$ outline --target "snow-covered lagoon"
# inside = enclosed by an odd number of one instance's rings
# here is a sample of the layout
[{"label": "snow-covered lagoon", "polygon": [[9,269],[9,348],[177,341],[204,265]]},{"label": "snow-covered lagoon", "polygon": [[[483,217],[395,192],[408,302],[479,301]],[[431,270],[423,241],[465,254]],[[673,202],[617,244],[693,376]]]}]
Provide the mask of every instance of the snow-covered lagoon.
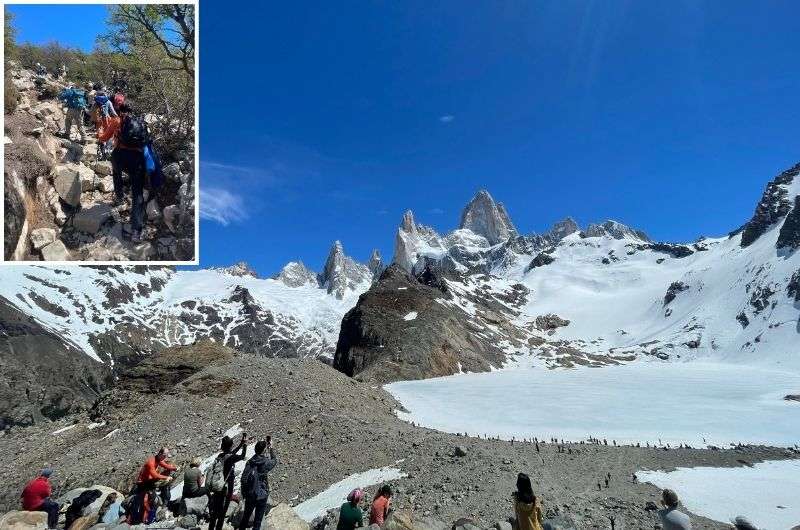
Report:
[{"label": "snow-covered lagoon", "polygon": [[751,467],[721,468],[706,467],[680,468],[671,472],[656,471],[638,473],[639,480],[651,483],[661,488],[670,488],[680,492],[684,505],[694,513],[716,520],[726,522],[739,515],[745,515],[760,528],[773,530],[788,529],[800,524],[800,461],[796,460],[760,462]]},{"label": "snow-covered lagoon", "polygon": [[783,400],[783,395],[800,393],[800,373],[720,363],[662,363],[640,362],[621,366],[550,370],[542,368],[523,368],[457,375],[427,380],[398,382],[385,386],[409,411],[398,413],[402,419],[445,432],[495,436],[507,439],[556,437],[576,441],[593,436],[624,443],[687,443],[695,447],[712,444],[721,446],[736,442],[788,446],[800,443],[800,403]]}]

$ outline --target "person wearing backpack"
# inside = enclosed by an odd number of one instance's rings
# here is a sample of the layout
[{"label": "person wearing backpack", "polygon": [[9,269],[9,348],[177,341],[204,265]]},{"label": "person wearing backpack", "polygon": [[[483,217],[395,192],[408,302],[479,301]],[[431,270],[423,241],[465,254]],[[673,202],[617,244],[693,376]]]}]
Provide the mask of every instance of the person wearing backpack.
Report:
[{"label": "person wearing backpack", "polygon": [[109,118],[107,125],[97,137],[101,143],[113,139],[114,147],[111,155],[115,205],[123,204],[124,198],[124,188],[122,178],[123,171],[130,177],[132,196],[131,225],[132,230],[131,241],[135,243],[140,243],[145,217],[144,189],[146,176],[144,149],[150,142],[150,138],[146,123],[142,117],[135,114],[129,102],[120,105],[118,118]]},{"label": "person wearing backpack", "polygon": [[221,440],[221,451],[214,461],[206,470],[206,486],[211,494],[209,505],[209,521],[208,530],[222,530],[226,514],[230,504],[234,488],[234,465],[246,458],[246,433],[243,433],[239,444],[234,450],[233,445],[233,439],[226,435]]},{"label": "person wearing backpack", "polygon": [[57,528],[60,506],[51,499],[52,489],[49,479],[53,471],[49,468],[44,468],[36,478],[27,483],[21,495],[22,508],[26,511],[39,511],[47,513],[47,523],[48,529],[52,530]]},{"label": "person wearing backpack", "polygon": [[71,85],[62,91],[58,98],[66,105],[67,109],[65,117],[65,126],[64,137],[70,139],[71,133],[71,129],[73,122],[77,126],[81,139],[81,143],[86,143],[86,135],[83,123],[83,113],[87,105],[86,92]]},{"label": "person wearing backpack", "polygon": [[[265,440],[260,440],[255,447],[255,455],[246,463],[241,480],[241,492],[244,499],[244,510],[242,519],[238,530],[246,530],[250,517],[254,514],[253,530],[260,530],[262,521],[268,510],[269,487],[268,474],[277,464],[277,460],[270,437]],[[268,447],[269,457],[263,455]]]}]

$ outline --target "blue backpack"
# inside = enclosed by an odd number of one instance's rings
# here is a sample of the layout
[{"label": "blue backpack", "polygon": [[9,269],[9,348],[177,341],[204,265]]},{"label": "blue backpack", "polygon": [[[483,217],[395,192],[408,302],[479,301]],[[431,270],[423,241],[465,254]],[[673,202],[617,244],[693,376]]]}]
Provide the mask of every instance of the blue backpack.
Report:
[{"label": "blue backpack", "polygon": [[104,94],[99,94],[101,95],[96,95],[94,99],[96,104],[101,107],[105,106],[110,100],[109,100],[108,96]]},{"label": "blue backpack", "polygon": [[156,151],[153,146],[152,142],[148,142],[143,149],[143,153],[146,171],[150,178],[150,186],[153,190],[159,187],[164,183],[164,177],[161,163]]},{"label": "blue backpack", "polygon": [[72,88],[73,89],[68,88],[62,92],[60,98],[65,101],[68,108],[73,109],[79,109],[86,108],[87,104],[85,92],[81,90]]}]

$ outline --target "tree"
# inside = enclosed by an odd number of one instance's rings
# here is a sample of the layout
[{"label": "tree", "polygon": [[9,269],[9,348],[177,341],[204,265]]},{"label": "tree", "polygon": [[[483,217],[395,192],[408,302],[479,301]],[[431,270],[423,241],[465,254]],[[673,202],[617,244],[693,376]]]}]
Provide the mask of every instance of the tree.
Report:
[{"label": "tree", "polygon": [[6,8],[4,10],[4,51],[6,62],[14,57],[15,49],[16,29],[13,24],[14,14]]}]

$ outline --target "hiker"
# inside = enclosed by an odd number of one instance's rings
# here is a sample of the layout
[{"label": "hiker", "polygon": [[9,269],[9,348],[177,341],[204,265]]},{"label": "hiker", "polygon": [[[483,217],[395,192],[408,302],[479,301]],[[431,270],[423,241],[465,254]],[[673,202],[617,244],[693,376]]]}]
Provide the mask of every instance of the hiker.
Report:
[{"label": "hiker", "polygon": [[44,468],[37,477],[27,483],[21,495],[22,507],[24,511],[39,511],[47,513],[47,521],[48,529],[52,530],[57,528],[60,506],[50,498],[52,494],[52,488],[49,479],[53,471],[49,468]]},{"label": "hiker", "polygon": [[384,484],[378,491],[371,505],[369,522],[372,525],[376,524],[382,527],[388,515],[391,505],[392,490],[388,484]]},{"label": "hiker", "polygon": [[515,530],[542,530],[543,519],[542,514],[541,501],[534,495],[531,482],[529,476],[524,473],[519,473],[516,484],[517,490],[513,493],[516,521]]},{"label": "hiker", "polygon": [[200,469],[201,459],[195,456],[190,463],[188,468],[184,473],[184,482],[182,492],[182,498],[186,499],[199,497],[208,495],[208,488],[204,486],[204,475]]},{"label": "hiker", "polygon": [[690,519],[686,514],[677,509],[679,502],[676,492],[670,489],[664,489],[662,492],[662,502],[664,509],[658,511],[663,530],[691,530],[692,527]]},{"label": "hiker", "polygon": [[233,445],[233,439],[226,435],[221,440],[221,451],[212,464],[206,471],[206,486],[211,494],[209,505],[209,521],[208,530],[222,530],[223,523],[233,494],[234,484],[234,465],[246,457],[246,433],[243,433],[239,444],[234,450]]},{"label": "hiker", "polygon": [[340,511],[339,519],[336,530],[351,530],[363,526],[363,512],[358,506],[363,498],[363,492],[360,488],[356,488],[349,493],[347,497],[347,501],[341,506]]},{"label": "hiker", "polygon": [[70,139],[71,133],[71,129],[73,122],[77,127],[81,138],[80,142],[85,145],[86,139],[86,135],[83,123],[83,112],[87,105],[86,93],[82,90],[71,85],[62,91],[58,98],[66,105],[67,109],[65,117],[65,129],[63,135],[66,139]]},{"label": "hiker", "polygon": [[[150,456],[145,462],[140,470],[133,493],[141,498],[139,503],[141,510],[133,510],[129,517],[135,525],[140,521],[146,524],[152,521],[155,506],[157,502],[154,496],[157,491],[164,503],[169,501],[170,494],[169,484],[174,480],[170,473],[177,471],[178,467],[166,461],[171,455],[167,447],[162,447],[154,456]],[[159,468],[166,470],[165,474],[159,473]]]},{"label": "hiker", "polygon": [[131,226],[131,241],[139,244],[142,240],[141,236],[144,225],[145,215],[144,189],[146,168],[145,170],[144,148],[149,142],[149,133],[143,119],[135,115],[133,109],[129,103],[124,103],[118,108],[119,114],[118,118],[109,118],[108,124],[98,136],[100,143],[114,139],[114,148],[111,154],[114,192],[114,204],[119,207],[124,201],[124,188],[121,173],[126,172],[130,178],[132,195]]},{"label": "hiker", "polygon": [[[268,511],[269,485],[268,478],[268,472],[275,468],[277,461],[270,437],[265,440],[258,441],[255,446],[255,455],[249,459],[242,474],[241,483],[241,491],[244,498],[244,511],[239,530],[245,530],[249,522],[250,517],[254,514],[253,530],[260,530],[262,522]],[[269,457],[263,456],[268,447]]]},{"label": "hiker", "polygon": [[121,107],[125,102],[125,95],[122,88],[115,86],[111,100],[113,109],[117,112],[119,112]]}]

